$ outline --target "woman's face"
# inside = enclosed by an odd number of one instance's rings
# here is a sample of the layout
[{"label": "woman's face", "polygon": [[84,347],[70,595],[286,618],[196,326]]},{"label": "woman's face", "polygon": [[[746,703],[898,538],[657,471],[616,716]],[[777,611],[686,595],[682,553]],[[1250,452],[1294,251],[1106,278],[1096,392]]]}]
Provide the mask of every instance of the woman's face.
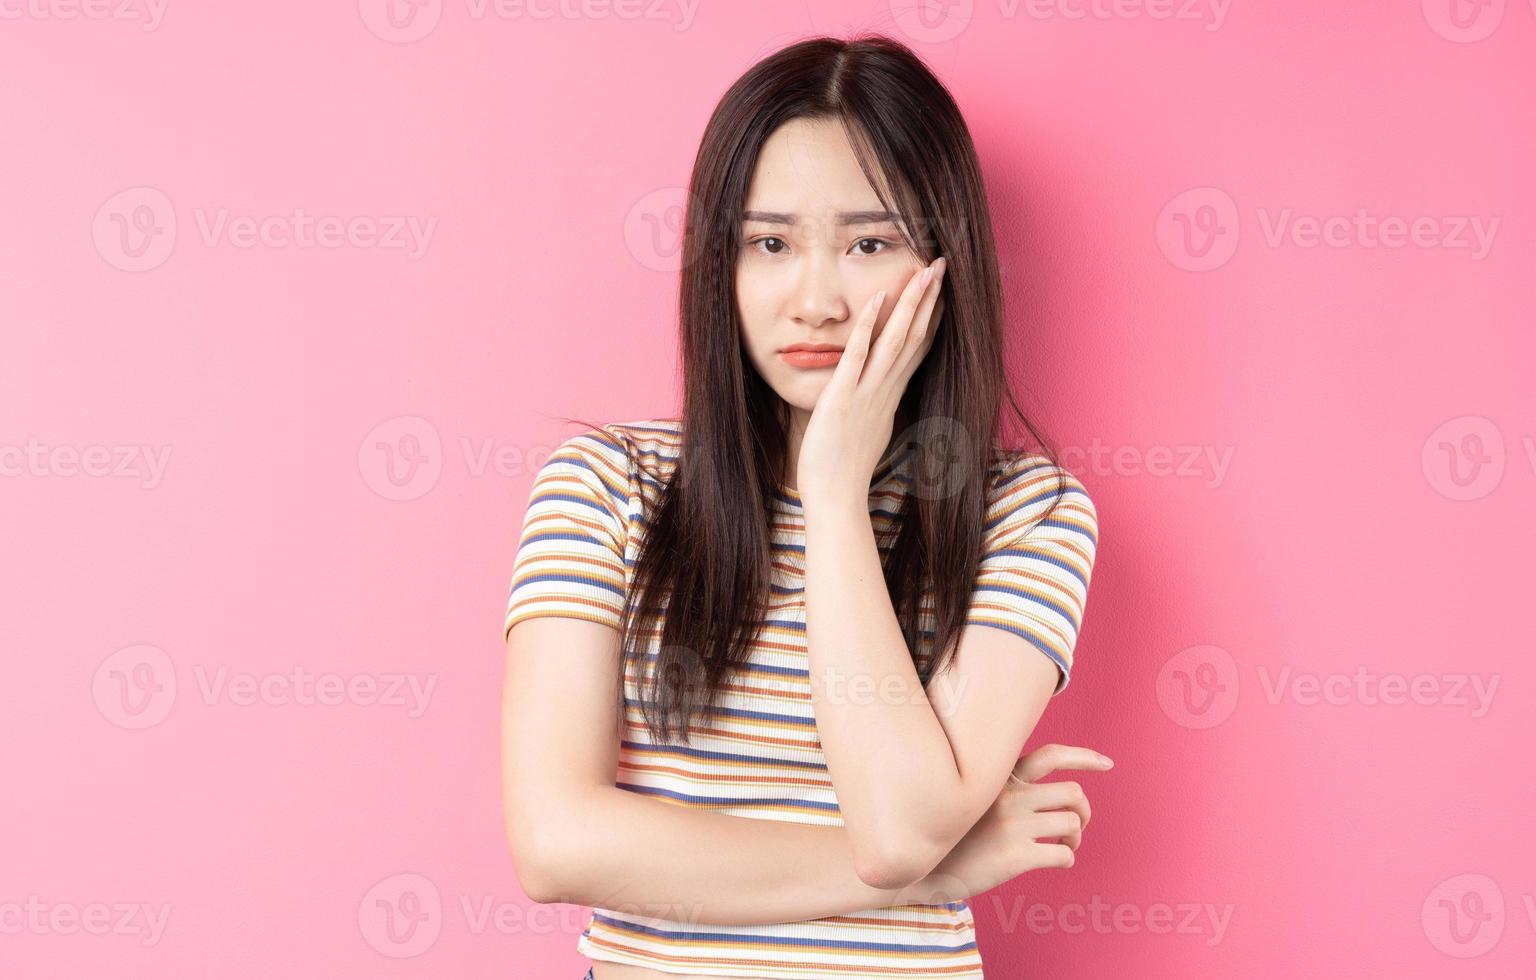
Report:
[{"label": "woman's face", "polygon": [[897,224],[882,214],[878,198],[861,171],[841,125],[834,120],[793,119],[770,135],[760,154],[747,195],[742,233],[743,246],[736,263],[736,294],[745,345],[752,364],[770,386],[790,407],[808,415],[833,372],[835,358],[787,358],[783,349],[798,343],[845,347],[854,327],[853,317],[878,290],[888,291],[874,329],[877,338],[908,279],[925,264],[902,243]]}]

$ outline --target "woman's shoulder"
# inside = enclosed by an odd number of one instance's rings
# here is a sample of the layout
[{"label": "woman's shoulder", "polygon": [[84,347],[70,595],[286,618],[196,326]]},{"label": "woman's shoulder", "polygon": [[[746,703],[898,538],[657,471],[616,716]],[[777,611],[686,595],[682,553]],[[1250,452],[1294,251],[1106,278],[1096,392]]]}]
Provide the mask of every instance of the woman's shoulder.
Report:
[{"label": "woman's shoulder", "polygon": [[607,422],[569,437],[561,449],[578,452],[613,472],[625,474],[649,489],[669,479],[681,448],[681,420],[676,418],[646,418]]},{"label": "woman's shoulder", "polygon": [[588,428],[566,438],[563,444],[585,450],[595,450],[612,454],[633,454],[636,450],[652,453],[666,453],[680,445],[681,437],[680,420],[663,418],[608,422],[595,425],[589,422]]},{"label": "woman's shoulder", "polygon": [[994,450],[988,496],[988,524],[1030,525],[1048,518],[1053,522],[1063,521],[1096,539],[1097,533],[1097,510],[1087,488],[1073,472],[1037,448],[998,448]]}]

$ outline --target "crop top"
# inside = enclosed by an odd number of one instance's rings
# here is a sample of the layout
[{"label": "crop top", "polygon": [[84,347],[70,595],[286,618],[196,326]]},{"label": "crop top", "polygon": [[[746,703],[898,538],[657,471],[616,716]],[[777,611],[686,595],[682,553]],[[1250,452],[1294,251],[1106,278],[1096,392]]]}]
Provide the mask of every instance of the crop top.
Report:
[{"label": "crop top", "polygon": [[[660,801],[747,818],[842,826],[842,820],[817,735],[808,672],[804,609],[804,523],[798,492],[780,485],[773,499],[769,619],[744,664],[722,687],[712,724],[694,726],[690,744],[653,745],[640,712],[638,666],[626,667],[623,720],[616,786]],[[532,486],[511,580],[502,639],[523,619],[555,615],[622,627],[625,597],[648,516],[676,466],[681,444],[681,419],[655,419],[605,425],[566,439],[539,469]],[[806,978],[886,977],[922,980],[983,977],[971,909],[966,901],[878,908],[798,922],[736,926],[677,922],[594,907],[576,948],[587,957],[668,972],[799,980]],[[1030,451],[996,451],[989,480],[983,554],[965,623],[1012,631],[1057,664],[1059,694],[1068,683],[1097,544],[1097,511],[1077,478]],[[909,483],[889,454],[873,475],[868,507],[882,559],[900,531],[896,511]],[[931,635],[931,601],[919,604],[922,635]],[[1065,492],[1049,518],[1039,520],[1055,500],[1058,471],[1065,477]]]}]

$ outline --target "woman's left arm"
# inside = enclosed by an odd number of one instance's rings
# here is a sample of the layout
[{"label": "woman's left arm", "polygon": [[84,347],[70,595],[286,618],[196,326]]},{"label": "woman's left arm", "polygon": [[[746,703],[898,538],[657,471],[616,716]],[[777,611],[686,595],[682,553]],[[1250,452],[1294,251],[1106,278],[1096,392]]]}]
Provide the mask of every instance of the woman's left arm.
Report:
[{"label": "woman's left arm", "polygon": [[947,264],[942,256],[909,280],[878,339],[873,336],[885,293],[867,303],[829,382],[818,399],[799,451],[798,472],[806,533],[805,607],[810,680],[818,734],[862,881],[876,887],[903,887],[931,872],[995,801],[1051,696],[1065,686],[1097,543],[1097,519],[1093,504],[1076,478],[1062,470],[1069,492],[1045,520],[1032,520],[1058,467],[1021,453],[990,488],[986,546],[952,666],[923,688],[888,594],[868,506],[868,475],[889,441],[900,396],[933,343],[942,303],[939,281]]},{"label": "woman's left arm", "polygon": [[805,605],[813,707],[822,748],[854,850],[860,878],[875,887],[902,887],[930,872],[977,821],[996,798],[1058,683],[1058,666],[1017,635],[997,629],[965,627],[953,666],[923,689],[887,591],[867,505],[855,502],[818,507],[806,500]]}]

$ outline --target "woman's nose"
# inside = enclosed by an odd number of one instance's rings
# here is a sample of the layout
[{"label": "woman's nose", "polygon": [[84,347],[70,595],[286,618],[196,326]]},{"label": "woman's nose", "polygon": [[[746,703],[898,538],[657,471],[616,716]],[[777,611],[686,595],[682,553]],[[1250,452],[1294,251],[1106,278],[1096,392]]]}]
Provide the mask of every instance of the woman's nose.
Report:
[{"label": "woman's nose", "polygon": [[838,322],[846,317],[847,306],[842,278],[837,269],[835,259],[808,258],[802,263],[793,288],[792,311],[797,321],[809,327],[819,327],[830,322]]}]

